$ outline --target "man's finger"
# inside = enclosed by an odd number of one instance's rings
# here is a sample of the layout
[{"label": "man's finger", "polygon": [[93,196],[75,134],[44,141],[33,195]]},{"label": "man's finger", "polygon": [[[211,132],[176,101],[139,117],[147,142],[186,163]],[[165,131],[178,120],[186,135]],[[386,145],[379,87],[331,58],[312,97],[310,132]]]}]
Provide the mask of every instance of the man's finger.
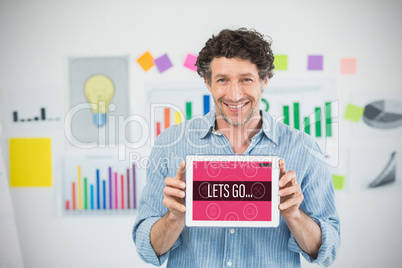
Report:
[{"label": "man's finger", "polygon": [[180,165],[177,171],[176,178],[177,179],[178,179],[184,182],[185,180],[184,172],[185,170],[185,161],[183,160],[180,164]]},{"label": "man's finger", "polygon": [[278,182],[279,187],[283,187],[289,183],[290,181],[290,185],[295,185],[296,181],[295,179],[296,177],[296,173],[293,171],[289,171],[280,178],[279,183]]},{"label": "man's finger", "polygon": [[286,172],[285,163],[283,159],[280,159],[279,162],[280,174],[280,178],[286,174]]}]

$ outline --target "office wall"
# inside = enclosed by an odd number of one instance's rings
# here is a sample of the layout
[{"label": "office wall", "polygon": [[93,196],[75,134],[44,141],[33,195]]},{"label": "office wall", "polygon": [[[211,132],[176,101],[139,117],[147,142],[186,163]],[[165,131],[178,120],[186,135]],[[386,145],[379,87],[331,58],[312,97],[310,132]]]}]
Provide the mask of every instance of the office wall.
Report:
[{"label": "office wall", "polygon": [[[401,236],[400,180],[384,190],[369,191],[355,186],[366,169],[370,169],[372,164],[362,165],[362,170],[352,170],[362,149],[373,153],[373,144],[378,148],[401,147],[400,137],[357,136],[354,123],[343,118],[347,104],[358,100],[359,96],[374,94],[401,93],[399,79],[402,68],[401,40],[400,36],[402,3],[398,1],[320,1],[316,0],[296,1],[155,1],[130,1],[126,0],[108,1],[0,1],[0,87],[3,106],[12,92],[50,90],[58,95],[63,112],[67,113],[69,96],[68,73],[68,57],[129,56],[129,100],[131,113],[145,116],[148,84],[201,83],[196,73],[182,66],[187,53],[197,54],[209,37],[223,28],[252,27],[272,38],[274,54],[288,54],[288,71],[276,71],[274,79],[299,78],[332,78],[336,80],[339,99],[339,165],[331,169],[346,176],[345,189],[336,192],[336,199],[342,223],[342,244],[339,256],[333,267],[396,267],[402,260],[398,245]],[[66,140],[63,129],[33,129],[22,133],[4,125],[2,136],[4,155],[8,155],[7,139],[11,137],[31,137],[44,136],[52,138],[53,170],[53,187],[11,188],[11,195],[24,265],[30,267],[147,267],[138,257],[131,236],[131,231],[136,215],[67,217],[59,214],[58,195],[58,157],[73,149]],[[161,74],[154,68],[145,73],[135,60],[147,50],[156,56],[168,53],[174,67]],[[340,61],[342,57],[357,58],[357,73],[352,75],[340,74]],[[306,61],[309,54],[324,55],[324,71],[307,71]],[[144,171],[139,171],[138,182],[140,186],[144,183]],[[141,137],[138,129],[132,129],[132,136]],[[149,152],[149,146],[138,150],[145,155]],[[1,122],[5,122],[3,113]]]}]

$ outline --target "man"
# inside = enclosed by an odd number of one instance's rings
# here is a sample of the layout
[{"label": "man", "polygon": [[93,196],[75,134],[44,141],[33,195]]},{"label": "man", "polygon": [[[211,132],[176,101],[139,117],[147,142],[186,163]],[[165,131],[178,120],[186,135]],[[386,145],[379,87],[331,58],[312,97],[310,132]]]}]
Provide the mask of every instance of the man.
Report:
[{"label": "man", "polygon": [[[167,267],[300,267],[300,253],[309,261],[327,266],[334,261],[340,242],[340,231],[339,220],[334,202],[334,191],[331,176],[320,154],[313,154],[314,150],[319,152],[318,146],[310,136],[276,121],[268,114],[259,110],[261,95],[272,75],[274,57],[269,44],[258,31],[243,29],[236,30],[223,30],[216,36],[212,36],[200,52],[196,63],[198,72],[205,82],[214,99],[215,109],[206,115],[169,128],[158,136],[151,154],[147,177],[147,183],[141,198],[138,217],[133,230],[133,238],[142,259],[155,265],[161,265],[168,259]],[[276,155],[284,159],[280,163],[280,225],[276,228],[207,228],[185,227],[184,216],[186,209],[184,202],[185,195],[184,160],[187,154],[213,154]]]}]

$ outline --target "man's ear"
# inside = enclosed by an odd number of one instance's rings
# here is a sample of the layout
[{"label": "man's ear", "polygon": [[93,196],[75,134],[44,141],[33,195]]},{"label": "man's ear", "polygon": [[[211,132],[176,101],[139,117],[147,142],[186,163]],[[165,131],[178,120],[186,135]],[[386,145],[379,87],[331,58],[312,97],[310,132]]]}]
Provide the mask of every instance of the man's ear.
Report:
[{"label": "man's ear", "polygon": [[263,82],[262,87],[262,93],[264,91],[267,86],[269,79],[267,75]]}]

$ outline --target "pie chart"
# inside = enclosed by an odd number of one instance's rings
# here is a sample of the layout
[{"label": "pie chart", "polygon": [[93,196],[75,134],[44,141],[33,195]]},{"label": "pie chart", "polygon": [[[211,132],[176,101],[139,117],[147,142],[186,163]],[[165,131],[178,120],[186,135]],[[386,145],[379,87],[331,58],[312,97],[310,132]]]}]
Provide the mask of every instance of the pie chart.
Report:
[{"label": "pie chart", "polygon": [[368,125],[374,128],[387,129],[394,128],[402,126],[402,102],[394,100],[379,100],[371,103],[365,106],[363,117],[363,121]]}]

